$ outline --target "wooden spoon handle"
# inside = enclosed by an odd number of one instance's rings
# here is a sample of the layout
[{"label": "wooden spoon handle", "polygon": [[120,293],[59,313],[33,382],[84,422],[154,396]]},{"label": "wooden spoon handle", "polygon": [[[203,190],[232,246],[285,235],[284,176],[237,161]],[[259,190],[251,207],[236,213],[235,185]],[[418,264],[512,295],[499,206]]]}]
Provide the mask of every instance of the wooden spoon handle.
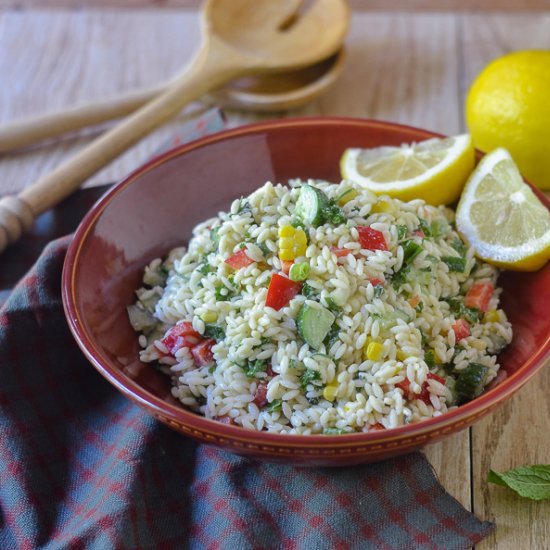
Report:
[{"label": "wooden spoon handle", "polygon": [[8,245],[18,239],[22,232],[28,228],[36,215],[50,208],[78,188],[84,181],[152,131],[170,119],[186,104],[212,89],[244,73],[251,67],[230,49],[224,52],[223,44],[215,49],[205,46],[191,67],[170,86],[168,90],[134,113],[128,118],[83,149],[73,157],[50,173],[44,176],[31,186],[25,189],[16,197],[4,197],[0,202],[0,252]]},{"label": "wooden spoon handle", "polygon": [[32,117],[0,126],[0,153],[31,145],[39,141],[54,137],[89,126],[127,115],[131,113],[167,89],[170,84],[166,83],[149,89],[137,90],[115,97],[62,110],[52,113],[36,117]]}]

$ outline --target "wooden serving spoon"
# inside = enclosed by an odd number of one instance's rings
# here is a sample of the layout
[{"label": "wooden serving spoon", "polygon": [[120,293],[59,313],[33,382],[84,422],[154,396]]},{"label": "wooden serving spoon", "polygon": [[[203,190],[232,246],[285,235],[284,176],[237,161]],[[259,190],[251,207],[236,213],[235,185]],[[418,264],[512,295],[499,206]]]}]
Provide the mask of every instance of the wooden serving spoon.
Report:
[{"label": "wooden serving spoon", "polygon": [[207,0],[202,17],[204,39],[201,47],[190,67],[174,80],[169,88],[112,129],[86,147],[69,160],[15,196],[4,197],[0,201],[0,251],[18,239],[22,233],[30,227],[36,215],[48,209],[77,189],[85,180],[176,114],[189,102],[230,81],[245,75],[298,69],[321,61],[340,49],[349,24],[349,10],[346,0],[316,0],[303,16],[296,17],[302,0]]},{"label": "wooden serving spoon", "polygon": [[[315,99],[335,83],[342,71],[345,55],[342,49],[334,55],[310,66],[282,73],[249,75],[232,81],[218,89],[205,95],[201,100],[205,104],[256,112],[274,112],[297,108]],[[155,87],[127,92],[118,96],[63,109],[55,112],[16,121],[0,126],[0,153],[4,153],[32,145],[41,141],[53,138],[130,114],[165,91],[173,83],[169,82]]]}]

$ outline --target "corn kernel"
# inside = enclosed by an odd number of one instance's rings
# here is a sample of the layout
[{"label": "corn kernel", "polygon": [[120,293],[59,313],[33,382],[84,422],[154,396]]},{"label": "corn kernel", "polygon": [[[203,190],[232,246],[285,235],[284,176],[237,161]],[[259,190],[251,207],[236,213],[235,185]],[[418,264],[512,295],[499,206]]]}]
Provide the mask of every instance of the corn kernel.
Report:
[{"label": "corn kernel", "polygon": [[289,225],[285,225],[281,227],[280,227],[278,232],[278,236],[281,237],[292,237],[295,233],[296,229],[293,226]]},{"label": "corn kernel", "polygon": [[305,256],[307,248],[305,245],[300,245],[295,248],[296,256]]},{"label": "corn kernel", "polygon": [[403,361],[409,357],[408,354],[407,354],[401,350],[400,350],[398,351],[397,352],[396,357],[398,361]]},{"label": "corn kernel", "polygon": [[216,321],[217,321],[218,316],[216,312],[210,311],[206,312],[200,316],[201,320],[206,323],[212,323]]},{"label": "corn kernel", "polygon": [[367,348],[367,358],[372,361],[377,361],[381,358],[383,350],[383,345],[377,342],[370,342]]},{"label": "corn kernel", "polygon": [[487,312],[486,312],[483,318],[483,323],[491,323],[498,322],[500,318],[497,310],[491,310]]},{"label": "corn kernel", "polygon": [[373,206],[371,210],[372,213],[392,213],[394,212],[394,208],[392,204],[385,200],[378,200]]},{"label": "corn kernel", "polygon": [[293,249],[294,247],[294,241],[292,237],[280,237],[279,240],[278,244],[280,249]]},{"label": "corn kernel", "polygon": [[297,229],[294,236],[294,241],[296,245],[307,245],[307,237],[305,233],[302,229]]},{"label": "corn kernel", "polygon": [[328,400],[329,401],[335,401],[338,385],[337,383],[332,383],[324,387],[323,394],[324,399]]},{"label": "corn kernel", "polygon": [[291,261],[295,259],[296,257],[295,251],[292,249],[280,249],[279,252],[279,256],[280,260],[285,261]]},{"label": "corn kernel", "polygon": [[358,192],[354,189],[351,189],[347,191],[339,198],[338,202],[339,206],[343,206],[358,196]]}]

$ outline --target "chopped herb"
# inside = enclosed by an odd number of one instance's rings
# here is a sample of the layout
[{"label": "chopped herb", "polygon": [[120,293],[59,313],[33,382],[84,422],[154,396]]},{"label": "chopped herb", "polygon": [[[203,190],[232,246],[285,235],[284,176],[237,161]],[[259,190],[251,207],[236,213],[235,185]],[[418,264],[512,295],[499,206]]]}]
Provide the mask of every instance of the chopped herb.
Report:
[{"label": "chopped herb", "polygon": [[424,307],[424,303],[421,301],[420,301],[415,308],[415,311],[418,313],[422,313]]},{"label": "chopped herb", "polygon": [[433,350],[429,350],[424,353],[424,360],[426,364],[430,370],[434,369],[436,366],[435,354]]},{"label": "chopped herb", "polygon": [[207,401],[206,397],[205,397],[201,395],[198,396],[194,396],[195,400],[199,406],[201,406],[205,405]]},{"label": "chopped herb", "polygon": [[329,310],[330,311],[336,315],[340,314],[342,310],[342,308],[341,307],[337,305],[333,298],[329,296],[326,296],[325,299],[326,305]]},{"label": "chopped herb", "polygon": [[403,265],[408,265],[412,263],[415,258],[419,255],[422,250],[422,246],[412,240],[408,240],[403,243]]},{"label": "chopped herb", "polygon": [[423,218],[419,218],[419,229],[424,233],[425,237],[431,237],[432,235],[431,225],[424,219]]},{"label": "chopped herb", "polygon": [[476,308],[471,308],[464,305],[462,299],[455,297],[445,297],[440,300],[449,303],[451,313],[457,318],[465,318],[469,323],[474,324],[479,322],[483,312]]},{"label": "chopped herb", "polygon": [[265,407],[264,411],[271,413],[280,411],[282,408],[282,400],[280,399],[275,399]]},{"label": "chopped herb", "polygon": [[451,244],[452,248],[453,248],[462,256],[466,255],[467,248],[463,241],[458,237],[456,237]]},{"label": "chopped herb", "polygon": [[398,241],[401,241],[405,236],[407,232],[407,227],[403,225],[398,225],[397,228],[397,235]]},{"label": "chopped herb", "polygon": [[306,282],[302,285],[301,294],[308,299],[313,298],[316,294],[317,290]]},{"label": "chopped herb", "polygon": [[401,286],[407,282],[410,269],[406,266],[403,266],[400,270],[394,273],[391,278],[391,282],[393,287],[396,291],[400,289]]},{"label": "chopped herb", "polygon": [[310,397],[306,395],[306,399],[310,405],[316,405],[318,404],[320,399],[316,396]]},{"label": "chopped herb", "polygon": [[217,251],[219,246],[220,238],[219,234],[220,226],[219,226],[212,228],[210,231],[210,239],[212,242],[214,252],[215,251]]},{"label": "chopped herb", "polygon": [[442,219],[437,219],[439,220],[434,220],[431,224],[430,228],[431,234],[432,237],[437,238],[441,236],[445,233],[447,226],[448,225],[446,221]]},{"label": "chopped herb", "polygon": [[208,263],[209,262],[205,260],[198,266],[197,271],[202,274],[205,275],[214,271],[215,271],[213,267]]},{"label": "chopped herb", "polygon": [[224,328],[220,325],[214,324],[205,324],[204,336],[207,338],[212,338],[218,341],[225,339],[225,332]]},{"label": "chopped herb", "polygon": [[323,341],[327,350],[329,350],[339,337],[340,328],[336,322],[334,322],[328,332]]},{"label": "chopped herb", "polygon": [[168,268],[163,264],[162,263],[159,267],[158,265],[158,270],[159,274],[165,278],[168,276],[169,272]]},{"label": "chopped herb", "polygon": [[346,221],[346,217],[341,207],[333,200],[329,200],[326,209],[324,213],[325,217],[328,221],[334,225],[340,225]]},{"label": "chopped herb", "polygon": [[266,258],[273,253],[271,251],[264,241],[261,243],[256,243],[256,244],[261,251],[265,258]]},{"label": "chopped herb", "polygon": [[429,255],[426,255],[425,259],[435,264],[439,263],[439,258],[431,254],[427,254]]},{"label": "chopped herb", "polygon": [[326,428],[322,431],[323,435],[341,435],[349,433],[351,433],[349,430],[337,428]]},{"label": "chopped herb", "polygon": [[300,378],[300,382],[301,388],[305,391],[308,384],[321,380],[321,373],[313,369],[306,368],[304,372]]},{"label": "chopped herb", "polygon": [[382,284],[378,284],[373,287],[374,291],[374,297],[377,298],[381,297],[381,296],[384,292],[384,288]]},{"label": "chopped herb", "polygon": [[221,285],[215,288],[215,295],[216,301],[229,301],[235,294],[230,291],[225,286]]},{"label": "chopped herb", "polygon": [[267,360],[262,360],[257,359],[253,361],[247,361],[244,366],[241,366],[245,373],[248,378],[253,378],[257,373],[261,372],[265,372],[267,365]]},{"label": "chopped herb", "polygon": [[421,343],[422,347],[426,347],[428,344],[428,338],[424,332],[420,329],[419,329],[421,336]]},{"label": "chopped herb", "polygon": [[463,273],[466,267],[466,259],[463,257],[448,256],[444,256],[440,258],[449,268],[450,271],[459,273]]},{"label": "chopped herb", "polygon": [[250,203],[243,197],[241,197],[239,207],[237,211],[237,214],[241,214],[250,213],[252,216],[252,209]]}]

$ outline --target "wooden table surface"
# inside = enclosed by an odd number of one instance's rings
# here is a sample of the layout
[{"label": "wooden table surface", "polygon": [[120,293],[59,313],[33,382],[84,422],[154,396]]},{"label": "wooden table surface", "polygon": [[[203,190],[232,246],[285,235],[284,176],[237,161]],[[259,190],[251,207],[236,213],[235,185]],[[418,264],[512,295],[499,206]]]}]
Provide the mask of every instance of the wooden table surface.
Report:
[{"label": "wooden table surface", "polygon": [[[465,94],[474,77],[489,61],[509,51],[521,49],[550,49],[550,11],[477,13],[402,11],[355,11],[347,44],[348,60],[340,81],[316,102],[292,112],[258,116],[237,111],[226,111],[231,126],[276,116],[338,115],[381,119],[414,125],[450,135],[465,131],[463,109]],[[200,39],[197,10],[125,10],[16,9],[0,6],[0,123],[134,88],[157,83],[178,71],[192,55]],[[501,471],[524,464],[550,463],[550,369],[546,367],[503,407],[471,428],[425,450],[447,490],[480,518],[496,522],[496,530],[478,546],[479,549],[550,549],[550,502],[525,501],[509,491],[485,482],[489,468]],[[22,189],[87,143],[98,131],[91,130],[50,145],[0,157],[0,195]],[[178,119],[146,139],[87,182],[93,185],[116,180],[148,158],[182,121],[193,116],[203,108],[199,103],[189,106]]]}]

